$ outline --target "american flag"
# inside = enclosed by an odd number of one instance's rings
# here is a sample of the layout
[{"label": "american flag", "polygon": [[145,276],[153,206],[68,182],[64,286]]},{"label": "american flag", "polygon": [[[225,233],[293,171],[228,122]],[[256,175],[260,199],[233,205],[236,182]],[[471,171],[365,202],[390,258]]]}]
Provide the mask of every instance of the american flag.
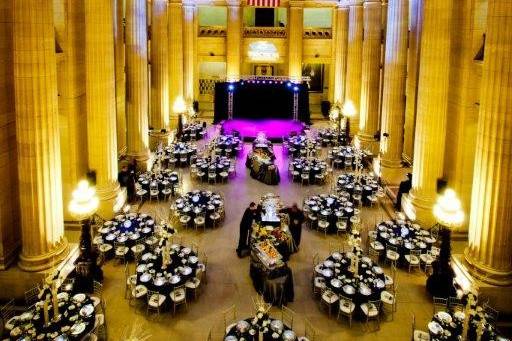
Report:
[{"label": "american flag", "polygon": [[247,4],[248,6],[261,7],[279,7],[280,5],[280,0],[247,0]]}]

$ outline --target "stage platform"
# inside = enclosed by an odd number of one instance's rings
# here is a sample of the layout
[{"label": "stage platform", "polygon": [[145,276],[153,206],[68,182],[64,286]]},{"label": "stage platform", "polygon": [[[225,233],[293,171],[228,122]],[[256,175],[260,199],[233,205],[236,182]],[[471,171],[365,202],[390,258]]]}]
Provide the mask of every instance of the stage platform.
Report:
[{"label": "stage platform", "polygon": [[260,132],[265,133],[266,137],[273,142],[281,142],[283,136],[287,136],[291,132],[295,132],[298,134],[303,130],[305,126],[303,122],[290,120],[266,119],[260,120],[231,119],[223,122],[222,125],[225,134],[230,134],[234,131],[238,131],[245,141],[251,141],[255,139]]}]

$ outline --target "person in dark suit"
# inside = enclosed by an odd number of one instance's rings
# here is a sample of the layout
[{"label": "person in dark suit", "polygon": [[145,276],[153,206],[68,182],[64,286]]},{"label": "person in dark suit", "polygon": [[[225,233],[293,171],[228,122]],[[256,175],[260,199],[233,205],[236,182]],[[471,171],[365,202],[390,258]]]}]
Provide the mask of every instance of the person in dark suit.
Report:
[{"label": "person in dark suit", "polygon": [[291,207],[284,209],[285,213],[288,213],[290,221],[289,226],[290,232],[297,248],[299,247],[301,241],[301,237],[302,225],[305,219],[304,213],[301,211],[295,202]]},{"label": "person in dark suit", "polygon": [[128,201],[130,202],[134,200],[135,189],[134,188],[134,179],[131,174],[129,170],[127,165],[123,165],[120,172],[118,174],[118,181],[120,185],[120,186],[126,188],[127,192]]},{"label": "person in dark suit", "polygon": [[407,173],[407,179],[401,182],[399,186],[399,190],[397,195],[397,199],[395,205],[395,209],[398,211],[402,210],[401,209],[401,203],[402,197],[404,193],[408,193],[412,187],[412,175],[411,173]]},{"label": "person in dark suit", "polygon": [[249,206],[245,211],[242,218],[240,225],[240,230],[238,247],[236,250],[238,256],[241,257],[243,256],[242,252],[248,249],[248,240],[252,225],[253,221],[257,219],[258,210],[257,205],[252,201]]}]

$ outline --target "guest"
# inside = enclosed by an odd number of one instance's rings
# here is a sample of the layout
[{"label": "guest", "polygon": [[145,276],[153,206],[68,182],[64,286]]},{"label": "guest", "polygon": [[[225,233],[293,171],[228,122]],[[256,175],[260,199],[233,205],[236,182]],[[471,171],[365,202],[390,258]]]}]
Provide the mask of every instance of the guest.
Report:
[{"label": "guest", "polygon": [[127,192],[128,201],[131,202],[134,198],[135,191],[134,188],[134,179],[130,173],[127,165],[123,165],[120,172],[118,174],[118,181],[121,187],[122,187],[126,188]]},{"label": "guest", "polygon": [[243,252],[248,249],[248,241],[249,233],[251,229],[253,221],[257,218],[257,211],[258,213],[257,205],[252,201],[249,206],[245,211],[242,218],[240,225],[240,233],[238,247],[236,250],[238,256],[241,257],[243,256]]},{"label": "guest", "polygon": [[395,207],[396,210],[399,211],[401,210],[401,205],[402,195],[409,192],[412,186],[412,175],[411,173],[407,173],[407,179],[401,182],[399,186],[399,190],[397,196]]},{"label": "guest", "polygon": [[303,212],[301,211],[296,203],[295,203],[290,207],[284,210],[289,216],[290,221],[289,226],[290,232],[297,248],[298,248],[300,244],[301,238],[302,225],[305,219]]}]

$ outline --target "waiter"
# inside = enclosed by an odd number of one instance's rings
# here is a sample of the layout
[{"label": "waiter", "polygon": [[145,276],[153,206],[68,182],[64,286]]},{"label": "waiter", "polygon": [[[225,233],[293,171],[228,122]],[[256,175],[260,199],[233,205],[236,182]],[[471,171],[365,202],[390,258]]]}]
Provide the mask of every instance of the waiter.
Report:
[{"label": "waiter", "polygon": [[305,218],[303,213],[295,202],[292,206],[286,209],[286,213],[288,213],[290,221],[289,223],[289,227],[292,237],[297,248],[299,247],[301,239],[302,224],[303,224]]},{"label": "waiter", "polygon": [[257,205],[252,201],[249,206],[245,211],[242,218],[240,225],[240,231],[238,247],[236,250],[238,257],[242,258],[243,254],[242,252],[248,249],[248,239],[251,229],[253,221],[257,218]]}]

